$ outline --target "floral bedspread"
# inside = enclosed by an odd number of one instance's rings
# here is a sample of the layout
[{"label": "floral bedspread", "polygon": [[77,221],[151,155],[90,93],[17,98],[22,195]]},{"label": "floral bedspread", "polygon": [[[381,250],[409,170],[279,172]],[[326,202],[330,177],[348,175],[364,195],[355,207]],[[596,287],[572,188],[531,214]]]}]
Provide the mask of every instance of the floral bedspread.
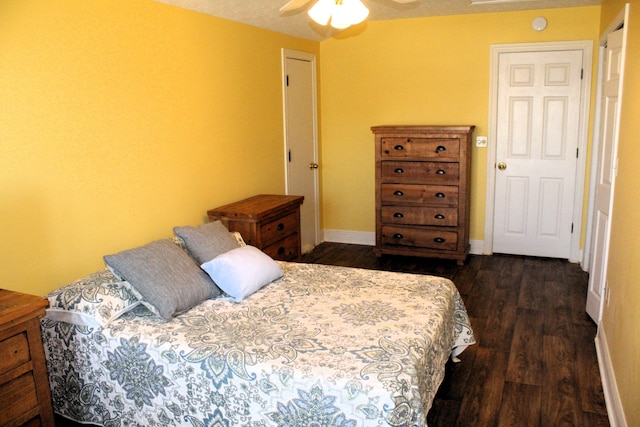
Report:
[{"label": "floral bedspread", "polygon": [[426,413],[443,378],[445,361],[475,342],[465,307],[453,283],[446,278],[329,266],[280,262],[285,275],[238,304],[227,298],[208,300],[165,324],[141,305],[103,327],[77,326],[44,318],[41,323],[55,412],[79,422],[110,426],[327,426],[344,427],[367,426],[426,426]]}]

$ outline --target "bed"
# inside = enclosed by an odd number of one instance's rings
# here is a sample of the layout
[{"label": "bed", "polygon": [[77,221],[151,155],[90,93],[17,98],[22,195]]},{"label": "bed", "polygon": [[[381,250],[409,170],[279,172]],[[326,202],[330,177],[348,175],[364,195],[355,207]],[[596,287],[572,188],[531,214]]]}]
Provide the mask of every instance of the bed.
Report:
[{"label": "bed", "polygon": [[53,291],[49,296],[51,307],[42,322],[43,338],[55,413],[78,422],[106,426],[339,426],[425,426],[427,414],[444,375],[445,362],[475,342],[466,310],[454,284],[448,278],[312,264],[274,261],[282,275],[239,301],[223,293],[176,314],[168,320],[159,317],[113,270],[105,269]]}]

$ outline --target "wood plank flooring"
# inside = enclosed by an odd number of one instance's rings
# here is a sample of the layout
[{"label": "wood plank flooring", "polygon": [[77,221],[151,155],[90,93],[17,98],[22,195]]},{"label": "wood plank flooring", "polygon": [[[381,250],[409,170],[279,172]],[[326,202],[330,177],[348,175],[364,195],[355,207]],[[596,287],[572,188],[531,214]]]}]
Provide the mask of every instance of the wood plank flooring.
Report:
[{"label": "wood plank flooring", "polygon": [[588,276],[579,266],[563,260],[504,255],[470,256],[464,266],[458,266],[455,261],[389,256],[375,257],[370,246],[330,243],[322,243],[312,252],[303,256],[302,262],[308,262],[393,271],[439,275],[453,280],[462,296],[470,316],[477,342],[461,355],[461,363],[446,365],[447,372],[428,417],[429,426],[609,426],[595,350],[596,326],[584,312]]}]

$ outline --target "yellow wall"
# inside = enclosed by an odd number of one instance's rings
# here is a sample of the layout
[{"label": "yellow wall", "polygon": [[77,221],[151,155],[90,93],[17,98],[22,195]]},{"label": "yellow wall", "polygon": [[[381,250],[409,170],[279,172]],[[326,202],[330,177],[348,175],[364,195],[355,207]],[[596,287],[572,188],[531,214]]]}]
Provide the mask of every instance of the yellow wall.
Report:
[{"label": "yellow wall", "polygon": [[202,224],[209,208],[261,192],[284,192],[283,133],[281,81],[281,47],[319,53],[319,44],[161,4],[150,0],[4,0],[0,1],[0,249],[0,287],[42,295],[60,285],[103,267],[101,256],[171,235],[173,225]]},{"label": "yellow wall", "polygon": [[[619,146],[619,168],[615,189],[608,273],[607,279],[610,290],[609,304],[604,307],[602,323],[601,327],[605,334],[614,372],[628,426],[640,426],[640,194],[639,190],[640,154],[640,145],[638,141],[640,130],[640,54],[640,0],[627,1],[630,5],[630,19],[626,24],[628,31],[623,99],[621,109],[621,120]],[[618,0],[604,0],[601,27],[603,31],[623,8],[625,2]]]},{"label": "yellow wall", "polygon": [[[373,232],[375,228],[374,159],[373,138],[369,127],[376,125],[410,124],[476,125],[475,135],[488,135],[490,45],[497,44],[597,39],[600,7],[590,7],[456,16],[369,22],[330,40],[321,43],[322,109],[322,147],[324,228]],[[486,184],[486,148],[472,149],[471,239],[483,240]],[[531,20],[541,14],[549,20],[546,31],[536,32],[531,28]]]},{"label": "yellow wall", "polygon": [[[318,44],[146,0],[1,0],[0,11],[0,287],[42,295],[53,288],[102,267],[101,256],[171,235],[172,226],[201,223],[208,208],[260,192],[283,192],[282,109],[280,78],[280,48],[289,48],[321,54],[321,112],[324,229],[374,231],[374,185],[372,124],[475,124],[478,134],[488,134],[489,47],[493,44],[595,39],[623,6],[623,0],[604,0],[601,22],[599,7],[429,18],[368,23]],[[640,333],[640,285],[640,199],[637,192],[640,148],[635,141],[640,129],[640,0],[632,0],[620,146],[620,170],[616,189],[609,275],[611,299],[602,319],[628,425],[640,425]],[[483,239],[486,150],[473,148],[472,239]],[[531,19],[539,14],[548,17],[549,27],[539,34],[530,30]]]}]

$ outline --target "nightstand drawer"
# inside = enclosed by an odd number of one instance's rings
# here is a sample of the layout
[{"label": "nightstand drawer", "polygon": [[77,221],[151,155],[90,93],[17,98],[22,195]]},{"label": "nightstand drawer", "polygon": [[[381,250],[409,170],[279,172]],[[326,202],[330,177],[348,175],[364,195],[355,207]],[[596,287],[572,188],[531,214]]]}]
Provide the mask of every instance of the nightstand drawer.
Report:
[{"label": "nightstand drawer", "polygon": [[264,248],[263,252],[275,259],[286,261],[290,261],[297,260],[300,256],[300,252],[299,237],[296,233],[281,241],[276,242]]},{"label": "nightstand drawer", "polygon": [[294,233],[297,232],[299,225],[298,215],[297,210],[287,215],[265,224],[260,227],[260,231],[262,238],[262,243],[264,247],[268,246],[274,242]]},{"label": "nightstand drawer", "polygon": [[26,333],[21,333],[14,336],[12,336],[0,342],[0,354],[3,355],[0,359],[0,375],[5,373],[29,361],[31,357],[29,350],[28,338]]},{"label": "nightstand drawer", "polygon": [[9,425],[9,423],[14,423],[26,413],[37,412],[31,410],[38,407],[39,403],[36,391],[35,378],[34,380],[33,371],[27,371],[27,372],[0,386],[0,402],[2,402],[2,410],[0,410],[0,426]]}]

